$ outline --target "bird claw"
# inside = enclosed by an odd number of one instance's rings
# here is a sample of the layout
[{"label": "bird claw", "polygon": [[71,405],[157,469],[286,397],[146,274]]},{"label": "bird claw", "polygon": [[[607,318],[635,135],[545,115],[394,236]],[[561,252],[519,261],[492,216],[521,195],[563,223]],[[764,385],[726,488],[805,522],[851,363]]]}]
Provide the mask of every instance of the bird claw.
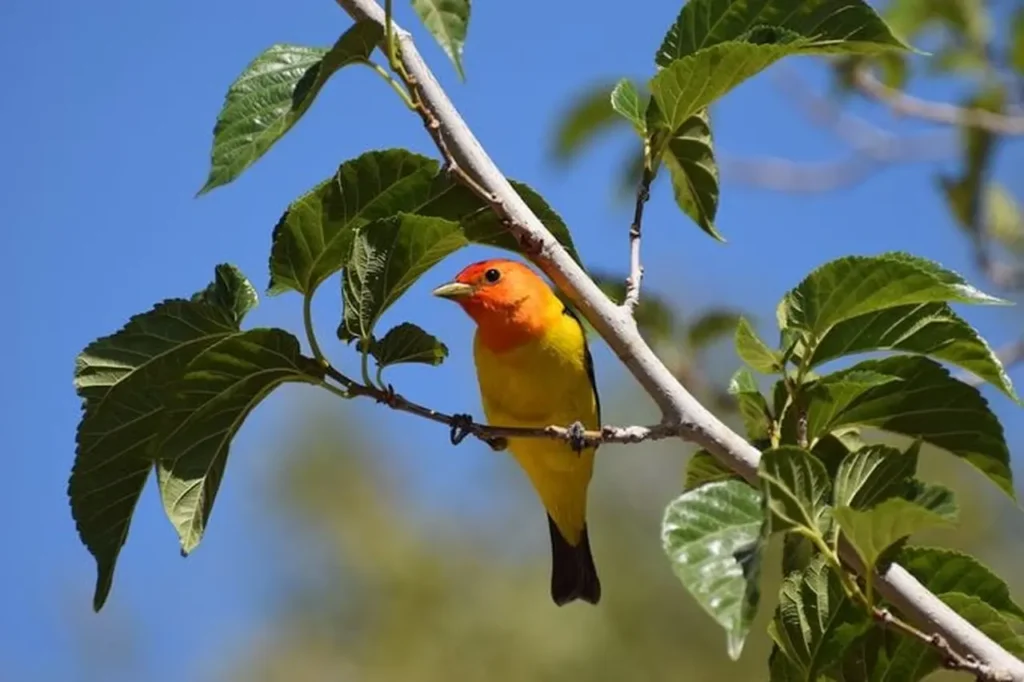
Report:
[{"label": "bird claw", "polygon": [[488,438],[485,442],[490,446],[492,450],[496,451],[502,451],[508,448],[508,442],[507,438],[501,437],[495,437],[493,438]]},{"label": "bird claw", "polygon": [[451,416],[450,425],[450,438],[452,445],[458,445],[471,433],[471,429],[473,425],[473,420],[471,415],[467,414],[456,414]]},{"label": "bird claw", "polygon": [[567,427],[567,439],[572,449],[577,455],[581,454],[586,445],[586,430],[582,422],[577,421]]}]

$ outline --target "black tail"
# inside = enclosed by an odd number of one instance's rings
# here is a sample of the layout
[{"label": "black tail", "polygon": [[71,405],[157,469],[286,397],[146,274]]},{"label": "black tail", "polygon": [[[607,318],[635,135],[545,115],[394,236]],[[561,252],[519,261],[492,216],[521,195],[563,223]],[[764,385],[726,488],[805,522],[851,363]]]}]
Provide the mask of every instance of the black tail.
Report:
[{"label": "black tail", "polygon": [[561,534],[549,514],[548,519],[552,550],[551,596],[553,600],[560,607],[577,599],[581,599],[592,604],[598,604],[601,594],[601,588],[591,552],[586,526],[582,528],[579,544],[575,546],[571,545]]}]

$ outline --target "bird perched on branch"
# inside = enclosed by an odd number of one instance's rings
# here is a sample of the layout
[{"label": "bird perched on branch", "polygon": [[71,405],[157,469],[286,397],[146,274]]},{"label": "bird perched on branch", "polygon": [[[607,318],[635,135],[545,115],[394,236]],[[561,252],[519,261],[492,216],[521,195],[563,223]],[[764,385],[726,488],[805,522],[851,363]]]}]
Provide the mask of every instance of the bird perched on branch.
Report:
[{"label": "bird perched on branch", "polygon": [[[572,424],[576,433],[600,428],[600,411],[592,360],[580,321],[537,274],[521,263],[497,258],[469,265],[451,282],[435,289],[432,294],[457,302],[476,323],[474,357],[484,410],[489,423],[502,426],[535,427]],[[590,548],[586,520],[587,490],[592,474],[596,446],[575,446],[566,441],[542,438],[509,438],[508,447],[534,487],[547,512],[552,551],[551,597],[560,606],[578,599],[597,604],[602,592]]]}]

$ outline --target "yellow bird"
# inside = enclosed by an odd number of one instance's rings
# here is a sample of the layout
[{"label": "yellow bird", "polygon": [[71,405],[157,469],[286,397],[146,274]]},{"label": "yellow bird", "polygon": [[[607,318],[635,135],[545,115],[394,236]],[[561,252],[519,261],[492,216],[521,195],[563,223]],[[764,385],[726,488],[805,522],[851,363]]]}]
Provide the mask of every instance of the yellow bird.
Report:
[{"label": "yellow bird", "polygon": [[[457,302],[477,324],[474,340],[474,357],[484,412],[491,425],[537,427],[574,424],[576,430],[600,428],[600,409],[592,361],[581,323],[537,274],[521,263],[496,258],[467,266],[454,280],[435,289],[432,294]],[[507,446],[530,480],[547,512],[552,550],[551,597],[558,606],[580,599],[596,605],[600,598],[601,590],[589,543],[586,520],[587,489],[592,475],[596,446],[576,451],[568,442],[541,438],[510,438]]]}]

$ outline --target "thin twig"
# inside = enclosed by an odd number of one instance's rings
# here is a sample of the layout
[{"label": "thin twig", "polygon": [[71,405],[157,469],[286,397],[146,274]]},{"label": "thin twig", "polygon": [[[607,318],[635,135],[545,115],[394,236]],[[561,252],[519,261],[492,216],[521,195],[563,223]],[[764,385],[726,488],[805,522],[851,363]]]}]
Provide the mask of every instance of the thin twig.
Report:
[{"label": "thin twig", "polygon": [[579,431],[570,426],[551,425],[537,428],[496,426],[474,422],[468,415],[448,414],[420,405],[398,394],[389,386],[383,389],[371,385],[358,383],[328,364],[325,370],[326,375],[342,386],[349,397],[369,397],[395,410],[412,414],[448,426],[451,430],[452,441],[457,444],[470,435],[495,446],[500,439],[515,438],[545,438],[575,442],[589,446],[605,443],[617,443],[632,444],[650,440],[658,440],[679,436],[683,429],[682,425],[662,424],[647,426],[604,426],[599,430],[589,430]]},{"label": "thin twig", "polygon": [[[681,385],[642,337],[632,316],[611,301],[548,230],[516,191],[480,145],[418,52],[408,32],[393,27],[404,72],[415,79],[417,96],[432,120],[426,121],[431,135],[443,143],[442,153],[465,171],[498,214],[504,225],[519,242],[532,247],[526,250],[532,261],[561,289],[606,342],[661,409],[664,423],[678,425],[678,435],[705,448],[726,466],[752,483],[758,483],[759,451],[721,421]],[[877,577],[878,589],[889,602],[921,626],[943,635],[958,651],[971,654],[988,665],[1009,671],[1016,682],[1024,682],[1024,661],[1019,660],[945,604],[895,562]],[[375,0],[335,0],[353,19],[384,23],[384,12]],[[840,543],[843,562],[862,574],[870,569],[847,543]]]},{"label": "thin twig", "polygon": [[942,658],[944,667],[950,670],[964,672],[974,675],[976,679],[985,682],[1012,682],[1013,676],[1006,672],[994,669],[980,662],[972,656],[964,656],[955,651],[949,644],[945,638],[938,634],[928,634],[897,618],[887,609],[875,607],[873,611],[874,618],[882,625],[901,632],[922,642],[938,651]]},{"label": "thin twig", "polygon": [[637,190],[633,219],[629,231],[630,257],[630,273],[626,280],[626,290],[622,306],[630,315],[634,314],[639,301],[643,270],[640,252],[642,223],[644,207],[650,196],[650,188],[654,178],[654,172],[645,165]]},{"label": "thin twig", "polygon": [[853,71],[853,85],[864,95],[888,106],[895,114],[947,125],[968,126],[987,130],[993,133],[1005,135],[1024,135],[1024,116],[1009,116],[980,109],[965,108],[950,104],[920,99],[893,88],[880,81],[867,68],[859,68]]}]

